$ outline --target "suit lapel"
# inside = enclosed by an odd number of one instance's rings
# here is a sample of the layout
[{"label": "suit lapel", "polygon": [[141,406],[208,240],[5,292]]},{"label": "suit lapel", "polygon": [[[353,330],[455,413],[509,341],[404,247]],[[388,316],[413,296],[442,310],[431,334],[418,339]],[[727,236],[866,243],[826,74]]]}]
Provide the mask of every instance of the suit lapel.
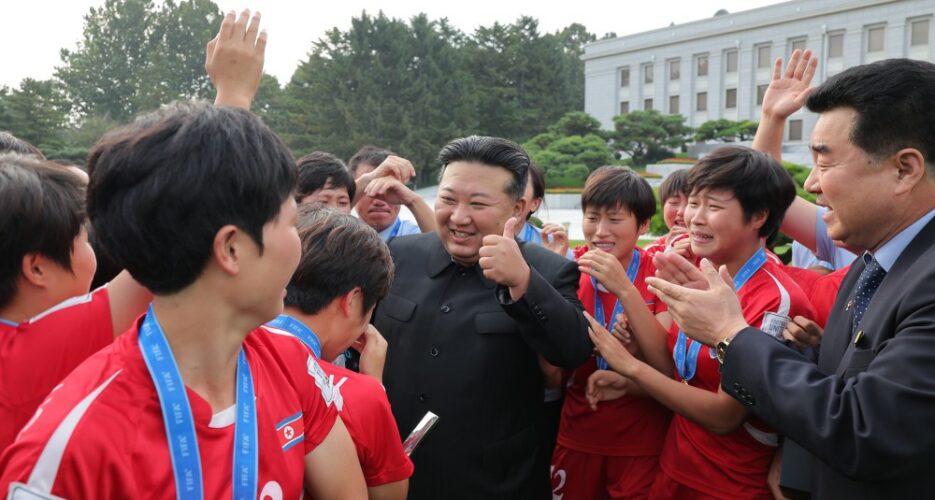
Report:
[{"label": "suit lapel", "polygon": [[[874,327],[875,318],[879,318],[881,314],[886,314],[892,310],[892,300],[901,296],[900,288],[907,274],[912,272],[913,267],[930,247],[935,239],[935,219],[932,219],[910,243],[900,255],[875,292],[865,312],[861,324],[865,326],[860,328],[864,335],[864,345],[876,346],[885,340],[884,336],[891,336],[896,332],[882,332],[879,327]],[[840,361],[836,370],[837,376],[842,376],[848,365],[848,360],[856,347],[850,337],[851,328],[850,311],[847,311],[849,317],[847,321],[848,327],[848,342],[844,343]],[[861,271],[864,266],[861,260]]]},{"label": "suit lapel", "polygon": [[850,340],[852,325],[852,315],[848,304],[851,300],[853,289],[860,274],[866,265],[858,257],[854,262],[841,284],[824,332],[819,353],[819,369],[826,374],[834,373],[837,368]]}]

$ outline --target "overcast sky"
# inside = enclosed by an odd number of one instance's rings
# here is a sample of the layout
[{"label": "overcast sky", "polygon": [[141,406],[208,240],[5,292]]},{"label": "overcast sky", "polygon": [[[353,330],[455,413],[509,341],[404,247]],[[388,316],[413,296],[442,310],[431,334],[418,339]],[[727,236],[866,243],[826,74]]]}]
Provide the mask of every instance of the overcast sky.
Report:
[{"label": "overcast sky", "polygon": [[[383,10],[388,16],[407,19],[421,12],[427,13],[431,19],[446,17],[455,26],[469,34],[478,26],[512,22],[522,14],[538,18],[542,32],[555,31],[575,22],[580,23],[599,36],[611,31],[620,36],[710,17],[720,8],[733,12],[781,2],[774,0],[627,0],[614,2],[583,0],[552,2],[537,0],[472,0],[455,2],[447,0],[395,0],[391,2],[375,2],[351,0],[312,1],[306,0],[215,0],[223,10],[249,8],[261,11],[269,37],[265,70],[286,83],[298,64],[306,58],[312,42],[332,27],[348,29],[351,18],[365,10],[374,13]],[[104,0],[11,0],[4,2],[4,26],[0,31],[0,45],[3,55],[0,85],[17,86],[23,77],[42,79],[49,78],[60,61],[60,48],[74,48],[81,36],[84,15],[90,7],[103,4]]]}]

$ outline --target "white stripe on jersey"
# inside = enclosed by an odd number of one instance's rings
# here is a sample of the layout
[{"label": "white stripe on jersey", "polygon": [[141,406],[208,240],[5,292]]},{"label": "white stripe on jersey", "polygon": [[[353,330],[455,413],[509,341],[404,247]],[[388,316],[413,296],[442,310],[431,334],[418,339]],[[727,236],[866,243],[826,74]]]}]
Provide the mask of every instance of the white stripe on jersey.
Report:
[{"label": "white stripe on jersey", "polygon": [[770,433],[756,428],[748,422],[743,423],[744,429],[758,442],[767,446],[774,447],[778,447],[778,435],[774,433]]},{"label": "white stripe on jersey", "polygon": [[28,320],[29,323],[35,322],[55,312],[77,305],[86,303],[91,301],[93,295],[97,290],[87,294],[73,297],[62,302],[40,313],[36,316]]},{"label": "white stripe on jersey", "polygon": [[778,309],[775,313],[788,318],[791,306],[791,299],[787,290],[775,276],[767,271],[764,270],[772,279],[776,285],[780,295],[780,301]]},{"label": "white stripe on jersey", "polygon": [[54,431],[43,449],[29,478],[28,486],[41,492],[50,493],[55,481],[64,451],[75,429],[83,416],[93,402],[100,394],[123,370],[119,370],[78,403],[66,416]]}]

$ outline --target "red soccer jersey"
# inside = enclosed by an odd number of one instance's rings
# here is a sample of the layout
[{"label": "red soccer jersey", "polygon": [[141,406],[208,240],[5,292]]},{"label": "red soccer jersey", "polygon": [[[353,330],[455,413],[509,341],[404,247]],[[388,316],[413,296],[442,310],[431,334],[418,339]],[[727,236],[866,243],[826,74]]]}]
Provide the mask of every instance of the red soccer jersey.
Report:
[{"label": "red soccer jersey", "polygon": [[0,320],[0,452],[12,443],[18,432],[27,422],[52,389],[84,360],[113,341],[113,331],[108,293],[105,286],[90,294],[69,299],[21,324]]},{"label": "red soccer jersey", "polygon": [[[575,370],[568,388],[562,411],[557,442],[564,447],[581,452],[610,456],[646,456],[659,454],[670,421],[670,412],[651,398],[625,396],[616,400],[600,402],[597,411],[592,411],[585,397],[588,377],[597,369],[596,358],[592,356],[580,367]],[[651,259],[642,254],[635,284],[651,311],[655,314],[661,311],[662,302],[646,289],[644,278],[654,276],[655,270]],[[582,273],[579,284],[579,297],[586,310],[593,316],[595,309],[595,291],[589,276]],[[611,319],[616,297],[607,292],[596,291],[602,300],[606,321]]]},{"label": "red soccer jersey", "polygon": [[668,235],[664,235],[644,247],[644,252],[647,258],[651,259],[656,253],[662,252],[664,253],[667,247],[667,243]]},{"label": "red soccer jersey", "polygon": [[405,480],[411,476],[415,468],[405,452],[385,390],[376,379],[327,363],[320,363],[324,372],[332,377],[331,382],[341,396],[341,418],[354,442],[368,488]]},{"label": "red soccer jersey", "polygon": [[[687,486],[718,498],[730,499],[745,498],[771,498],[766,479],[767,472],[776,448],[776,436],[772,429],[755,417],[748,419],[740,429],[728,435],[716,435],[676,413],[673,420],[659,464],[668,475]],[[782,332],[783,323],[781,318],[799,316],[814,317],[813,309],[805,294],[792,278],[782,272],[782,266],[769,259],[748,281],[738,293],[745,319],[749,324],[774,334]],[[711,348],[702,347],[698,354],[696,374],[689,382],[692,386],[717,393],[720,385],[720,366]],[[670,330],[668,345],[671,353],[676,342],[678,328],[674,323]],[[681,380],[676,372],[676,379]]]},{"label": "red soccer jersey", "polygon": [[815,314],[814,321],[824,328],[829,317],[842,282],[849,270],[850,265],[820,277],[816,281],[809,294],[809,298],[815,310]]},{"label": "red soccer jersey", "polygon": [[[0,492],[5,495],[13,482],[24,483],[42,493],[67,498],[175,498],[176,488],[159,399],[138,345],[138,322],[132,329],[82,364],[54,390],[40,408],[36,417],[0,458]],[[258,497],[299,498],[304,486],[304,457],[324,440],[338,416],[333,402],[334,392],[321,368],[298,339],[259,328],[246,337],[243,346],[255,386],[259,448]],[[188,394],[196,430],[203,477],[204,498],[230,498],[232,494],[232,454],[234,439],[234,411],[229,409],[214,415],[207,401],[189,389]]]}]

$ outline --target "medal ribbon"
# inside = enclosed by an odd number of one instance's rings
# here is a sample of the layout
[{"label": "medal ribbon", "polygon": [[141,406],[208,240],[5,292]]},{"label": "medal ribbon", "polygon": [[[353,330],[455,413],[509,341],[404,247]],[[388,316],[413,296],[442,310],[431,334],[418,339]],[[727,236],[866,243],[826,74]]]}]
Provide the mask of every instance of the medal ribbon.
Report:
[{"label": "medal ribbon", "polygon": [[[619,298],[615,298],[614,308],[610,318],[605,318],[603,303],[600,297],[597,280],[592,276],[591,281],[595,296],[594,315],[596,320],[610,332],[616,322],[617,315],[624,312],[619,300]],[[640,252],[635,248],[632,253],[632,258],[627,270],[627,275],[631,283],[635,283],[636,277],[638,273],[640,265]],[[596,360],[598,369],[605,370],[610,369],[604,357],[597,355]]]}]

